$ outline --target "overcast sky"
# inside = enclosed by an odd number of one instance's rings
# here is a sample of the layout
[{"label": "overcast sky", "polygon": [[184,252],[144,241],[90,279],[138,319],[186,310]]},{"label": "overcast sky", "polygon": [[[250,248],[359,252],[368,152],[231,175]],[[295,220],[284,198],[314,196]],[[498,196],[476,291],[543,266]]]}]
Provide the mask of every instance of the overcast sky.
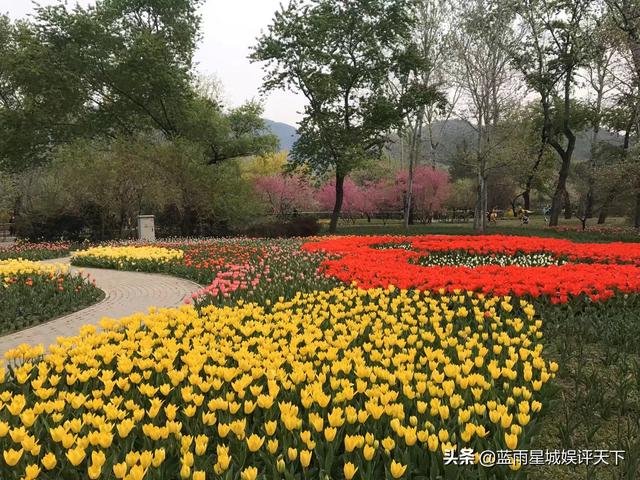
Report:
[{"label": "overcast sky", "polygon": [[[196,55],[197,71],[207,75],[214,75],[222,82],[227,103],[232,106],[240,104],[246,100],[259,97],[259,89],[262,78],[262,72],[259,64],[251,64],[247,58],[250,46],[255,43],[255,39],[270,23],[274,14],[282,0],[207,0],[201,9],[202,21],[202,38]],[[264,116],[269,119],[294,125],[300,118],[299,113],[304,106],[303,98],[288,92],[275,92],[264,98],[265,112]],[[13,19],[24,18],[34,10],[34,4],[29,0],[0,0],[0,13],[7,13]],[[95,2],[95,0],[66,0],[69,7],[78,3],[84,6]],[[56,4],[65,0],[40,0],[36,3],[44,6]]]}]

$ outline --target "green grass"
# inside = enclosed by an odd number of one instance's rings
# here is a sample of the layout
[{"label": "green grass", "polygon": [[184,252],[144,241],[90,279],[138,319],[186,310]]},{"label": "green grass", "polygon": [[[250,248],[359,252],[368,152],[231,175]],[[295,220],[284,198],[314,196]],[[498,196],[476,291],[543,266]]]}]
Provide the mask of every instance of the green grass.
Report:
[{"label": "green grass", "polygon": [[[633,231],[614,233],[601,233],[588,231],[568,232],[559,232],[546,226],[542,217],[532,217],[529,225],[522,225],[518,219],[500,219],[496,225],[490,225],[487,234],[513,235],[518,236],[533,236],[570,239],[579,242],[611,242],[615,241],[640,242],[640,234]],[[387,221],[386,224],[379,220],[368,222],[364,220],[356,220],[355,222],[341,221],[338,227],[337,234],[342,235],[425,235],[429,234],[460,235],[474,235],[473,223],[447,223],[419,224],[411,225],[407,231],[399,220]],[[624,218],[614,218],[607,223],[606,227],[626,227]],[[561,225],[573,227],[579,226],[579,220],[562,220]],[[327,233],[327,228],[324,224],[323,232]]]},{"label": "green grass", "polygon": [[631,295],[624,299],[614,299],[602,304],[583,304],[576,302],[562,306],[541,306],[539,311],[545,323],[545,355],[559,363],[561,369],[551,387],[557,390],[553,400],[545,407],[531,448],[542,449],[577,450],[625,450],[625,460],[618,466],[601,466],[597,467],[556,465],[528,467],[528,478],[535,480],[557,479],[564,480],[613,480],[620,479],[637,480],[640,476],[640,344],[636,341],[640,333],[640,295]]}]

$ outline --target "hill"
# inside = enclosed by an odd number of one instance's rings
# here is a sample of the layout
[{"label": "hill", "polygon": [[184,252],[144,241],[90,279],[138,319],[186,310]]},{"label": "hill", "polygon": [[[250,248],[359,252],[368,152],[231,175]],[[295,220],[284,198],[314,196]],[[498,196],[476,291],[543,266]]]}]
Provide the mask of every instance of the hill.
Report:
[{"label": "hill", "polygon": [[[435,122],[433,126],[434,141],[441,143],[436,153],[436,162],[445,166],[450,165],[450,160],[457,148],[462,148],[466,143],[471,149],[475,141],[475,130],[468,124],[461,120],[451,120],[444,124],[441,122]],[[590,156],[590,141],[591,135],[589,131],[578,132],[573,159],[578,162],[588,160]],[[613,145],[622,145],[622,137],[606,131],[601,131],[599,141],[609,143]],[[399,159],[401,149],[399,139],[395,136],[391,141],[387,149],[389,155],[393,158]],[[427,135],[426,130],[422,136],[426,141]]]},{"label": "hill", "polygon": [[[462,120],[450,120],[445,124],[441,122],[435,122],[433,128],[435,141],[440,143],[440,147],[437,149],[436,158],[437,163],[446,166],[450,164],[450,160],[457,148],[461,148],[465,143],[470,146],[475,142],[475,132],[472,127]],[[264,119],[267,126],[271,132],[280,139],[280,150],[289,151],[299,136],[295,127],[285,123]],[[590,150],[590,132],[578,132],[575,151],[573,157],[575,161],[589,160]],[[395,159],[401,159],[399,138],[393,136],[387,148],[388,155]],[[600,136],[600,141],[616,145],[622,145],[622,137],[602,130]],[[426,140],[426,130],[423,135]]]},{"label": "hill", "polygon": [[296,128],[288,124],[265,119],[265,123],[270,131],[280,139],[280,151],[290,151],[293,145],[297,140],[299,136]]}]

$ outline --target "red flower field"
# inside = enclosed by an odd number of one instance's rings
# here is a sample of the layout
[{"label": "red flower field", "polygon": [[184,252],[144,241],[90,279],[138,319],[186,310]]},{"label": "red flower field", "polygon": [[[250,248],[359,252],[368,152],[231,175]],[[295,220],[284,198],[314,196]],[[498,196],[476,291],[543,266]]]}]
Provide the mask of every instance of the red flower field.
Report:
[{"label": "red flower field", "polygon": [[[325,274],[346,282],[354,281],[363,288],[392,285],[402,288],[414,288],[422,290],[470,290],[501,295],[509,294],[551,297],[551,302],[566,302],[570,296],[588,295],[592,300],[606,300],[616,293],[640,293],[640,244],[624,243],[595,244],[591,243],[574,243],[569,240],[492,235],[488,236],[438,236],[404,237],[386,236],[333,238],[309,243],[302,247],[310,251],[323,251],[339,258],[323,261],[322,268]],[[465,266],[422,266],[416,262],[433,252],[465,252],[470,255],[521,254],[549,254],[567,263],[549,266],[487,265],[472,268]]]}]

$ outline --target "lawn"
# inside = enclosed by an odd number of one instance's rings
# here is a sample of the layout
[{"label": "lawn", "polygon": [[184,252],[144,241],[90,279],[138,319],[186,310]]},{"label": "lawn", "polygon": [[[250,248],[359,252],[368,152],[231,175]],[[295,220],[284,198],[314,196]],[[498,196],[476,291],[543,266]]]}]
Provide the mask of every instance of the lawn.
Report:
[{"label": "lawn", "polygon": [[[532,236],[558,238],[567,238],[577,242],[609,242],[613,241],[640,242],[640,232],[627,226],[627,221],[623,218],[611,218],[605,226],[589,225],[586,231],[581,231],[580,223],[577,219],[563,220],[558,230],[546,226],[543,216],[532,216],[529,225],[522,225],[518,219],[510,218],[499,219],[496,224],[490,224],[488,228],[488,234],[496,234],[522,236]],[[445,223],[437,222],[430,224],[412,224],[407,231],[399,220],[386,221],[376,220],[369,222],[363,219],[359,219],[354,222],[342,221],[338,227],[338,234],[343,235],[432,235],[436,234],[455,235],[474,235],[473,222],[459,223]],[[323,225],[326,232],[329,223],[324,221]]]}]

